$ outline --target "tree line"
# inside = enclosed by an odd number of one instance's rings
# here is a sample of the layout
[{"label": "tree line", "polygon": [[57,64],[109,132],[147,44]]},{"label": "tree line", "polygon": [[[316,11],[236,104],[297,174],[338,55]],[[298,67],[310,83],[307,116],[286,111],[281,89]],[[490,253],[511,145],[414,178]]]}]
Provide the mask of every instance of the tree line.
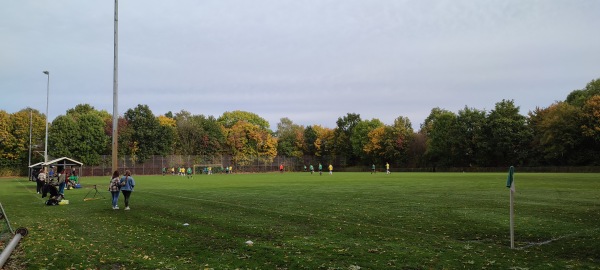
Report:
[{"label": "tree line", "polygon": [[[268,121],[253,112],[239,111],[226,112],[218,117],[192,114],[186,111],[156,116],[147,105],[139,105],[126,111],[118,120],[119,157],[128,156],[140,164],[153,155],[195,155],[209,158],[222,154],[230,155],[234,164],[247,165],[257,159],[267,165],[278,155],[301,158],[309,157],[338,166],[359,166],[389,163],[396,167],[476,167],[523,166],[595,166],[600,164],[600,78],[587,83],[585,88],[572,91],[564,101],[558,101],[544,108],[538,108],[522,116],[513,100],[501,100],[490,112],[466,106],[457,112],[434,107],[418,131],[414,131],[408,117],[399,116],[389,125],[377,119],[362,119],[359,114],[350,113],[337,119],[335,129],[317,125],[301,126],[286,118],[281,118],[275,130],[271,130]],[[99,165],[102,155],[111,155],[112,116],[104,110],[97,110],[89,104],[79,104],[54,119],[49,125],[48,155],[54,157],[69,156],[88,165]],[[26,108],[11,114],[0,109],[0,169],[6,174],[20,172],[29,162],[30,130],[33,151],[32,162],[43,161],[45,130],[45,116],[36,109]]]}]

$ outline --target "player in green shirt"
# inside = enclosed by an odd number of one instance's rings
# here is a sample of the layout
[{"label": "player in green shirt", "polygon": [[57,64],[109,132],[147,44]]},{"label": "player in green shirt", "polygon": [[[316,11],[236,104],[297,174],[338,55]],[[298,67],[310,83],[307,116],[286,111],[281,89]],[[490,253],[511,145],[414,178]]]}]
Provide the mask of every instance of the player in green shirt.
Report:
[{"label": "player in green shirt", "polygon": [[322,175],[322,170],[323,168],[321,163],[319,163],[318,170],[319,170],[319,174]]},{"label": "player in green shirt", "polygon": [[189,178],[193,177],[192,172],[192,170],[189,166],[187,169],[187,178]]}]

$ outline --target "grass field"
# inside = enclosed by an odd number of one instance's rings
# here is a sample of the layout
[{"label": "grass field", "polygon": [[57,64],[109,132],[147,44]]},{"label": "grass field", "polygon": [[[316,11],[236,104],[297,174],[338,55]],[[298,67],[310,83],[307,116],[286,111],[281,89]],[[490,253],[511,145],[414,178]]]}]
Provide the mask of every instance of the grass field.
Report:
[{"label": "grass field", "polygon": [[[71,204],[63,206],[44,206],[44,201],[35,191],[35,183],[20,179],[0,179],[0,199],[14,228],[25,227],[29,232],[9,261],[8,267],[30,269],[471,269],[600,269],[600,178],[598,174],[521,174],[517,171],[514,178],[517,187],[515,233],[516,249],[510,249],[509,228],[509,190],[505,187],[507,174],[481,173],[396,173],[392,174],[346,173],[323,174],[285,173],[196,176],[192,179],[175,176],[134,176],[137,184],[131,199],[131,211],[124,211],[122,195],[119,203],[122,210],[112,210],[107,186],[109,178],[81,178],[84,188],[64,191]],[[96,183],[105,199],[83,201],[84,197]],[[244,244],[249,240],[255,243],[251,246]]]}]

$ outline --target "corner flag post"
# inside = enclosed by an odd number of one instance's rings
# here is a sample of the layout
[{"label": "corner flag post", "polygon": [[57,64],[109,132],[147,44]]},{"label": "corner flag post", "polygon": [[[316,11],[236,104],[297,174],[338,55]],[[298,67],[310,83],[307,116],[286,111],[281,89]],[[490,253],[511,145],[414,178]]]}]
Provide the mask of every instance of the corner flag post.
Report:
[{"label": "corner flag post", "polygon": [[510,165],[507,181],[506,187],[510,188],[510,239],[511,249],[514,249],[514,195],[515,191],[514,176],[514,167]]}]

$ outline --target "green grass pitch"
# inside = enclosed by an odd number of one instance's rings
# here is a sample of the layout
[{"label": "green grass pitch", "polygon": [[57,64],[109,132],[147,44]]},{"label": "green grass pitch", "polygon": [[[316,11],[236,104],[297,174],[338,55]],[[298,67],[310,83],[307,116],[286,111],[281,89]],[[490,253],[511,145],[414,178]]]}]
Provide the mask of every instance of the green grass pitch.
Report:
[{"label": "green grass pitch", "polygon": [[[32,269],[460,269],[600,269],[600,178],[598,174],[521,174],[516,170],[515,234],[516,248],[510,249],[509,226],[509,191],[505,186],[507,173],[379,173],[339,173],[329,174],[289,173],[196,175],[191,179],[178,176],[134,176],[137,184],[131,198],[131,211],[125,211],[122,194],[119,203],[121,210],[112,210],[107,188],[109,177],[82,177],[83,188],[64,191],[70,205],[45,207],[44,200],[35,191],[35,183],[20,179],[0,179],[0,199],[13,228],[24,227],[30,230],[10,259],[11,266]],[[93,185],[97,185],[103,199],[84,201],[84,196],[94,196]]]}]

